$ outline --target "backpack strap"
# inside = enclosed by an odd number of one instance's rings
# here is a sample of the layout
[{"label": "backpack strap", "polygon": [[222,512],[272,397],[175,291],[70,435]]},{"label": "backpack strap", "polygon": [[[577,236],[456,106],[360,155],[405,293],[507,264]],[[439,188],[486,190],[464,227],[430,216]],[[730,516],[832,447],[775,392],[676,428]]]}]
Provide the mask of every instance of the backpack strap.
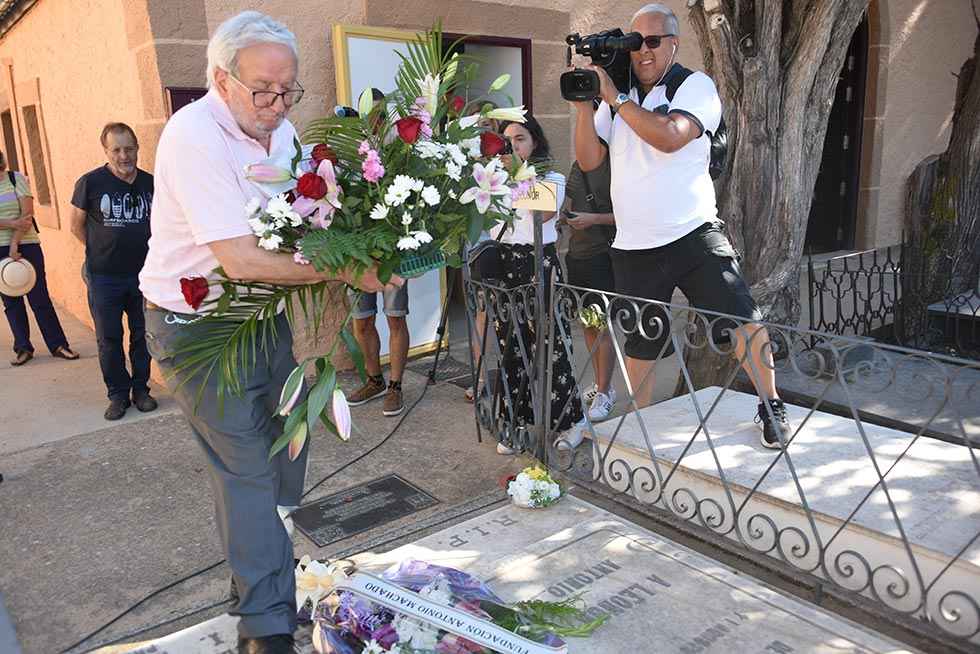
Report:
[{"label": "backpack strap", "polygon": [[593,213],[599,213],[594,193],[589,182],[587,173],[579,168],[586,192],[586,199],[592,209]]}]

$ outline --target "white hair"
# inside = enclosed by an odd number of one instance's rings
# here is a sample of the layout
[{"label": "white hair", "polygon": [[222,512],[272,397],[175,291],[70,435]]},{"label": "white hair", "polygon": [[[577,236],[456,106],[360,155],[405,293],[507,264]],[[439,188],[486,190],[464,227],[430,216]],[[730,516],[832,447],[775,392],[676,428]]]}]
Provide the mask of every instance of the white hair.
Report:
[{"label": "white hair", "polygon": [[671,9],[663,4],[659,3],[649,3],[640,8],[633,16],[631,20],[631,24],[637,20],[641,15],[653,13],[658,14],[665,15],[664,28],[668,34],[679,35],[679,23],[677,17]]},{"label": "white hair", "polygon": [[240,50],[259,43],[274,43],[287,46],[298,60],[298,50],[295,35],[281,23],[257,11],[244,11],[222,22],[215,31],[207,45],[207,84],[209,88],[214,85],[214,69],[219,68],[237,74],[237,57]]}]

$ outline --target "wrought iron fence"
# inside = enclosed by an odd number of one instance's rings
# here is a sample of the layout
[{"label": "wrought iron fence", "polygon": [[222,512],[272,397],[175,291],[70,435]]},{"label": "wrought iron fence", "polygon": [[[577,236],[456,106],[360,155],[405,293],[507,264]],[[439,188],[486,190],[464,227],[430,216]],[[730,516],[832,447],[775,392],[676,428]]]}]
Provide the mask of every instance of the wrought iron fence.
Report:
[{"label": "wrought iron fence", "polygon": [[976,288],[954,288],[949,284],[933,297],[924,288],[924,272],[907,265],[913,244],[905,242],[897,245],[834,257],[822,263],[814,261],[812,257],[807,260],[809,324],[811,330],[832,334],[874,338],[885,342],[972,359],[980,360],[980,281]]},{"label": "wrought iron fence", "polygon": [[822,264],[809,257],[807,261],[809,321],[810,330],[840,335],[873,336],[881,329],[892,324],[895,319],[895,308],[900,296],[901,246],[890,246],[883,248],[859,252],[830,258]]},{"label": "wrought iron fence", "polygon": [[[742,318],[551,282],[545,290],[535,284],[511,288],[466,280],[467,315],[483,339],[473,366],[477,390],[477,426],[511,448],[532,452],[554,468],[657,516],[666,517],[759,557],[846,595],[859,596],[892,613],[929,623],[923,629],[966,650],[980,645],[980,363],[840,335],[770,324],[757,331]],[[568,430],[568,419],[593,383],[592,354],[583,347],[580,319],[586,304],[597,304],[615,356],[614,384],[622,397],[610,419],[594,423],[588,416]],[[638,381],[627,376],[625,341],[644,342],[665,357],[653,369],[681,393],[660,393],[648,407],[637,400]],[[764,380],[774,374],[779,394],[786,399],[790,431],[775,450],[761,448],[755,423],[759,410],[772,418],[772,409],[757,403],[752,380]],[[705,387],[689,362],[698,355],[738,361]],[[553,366],[561,354],[571,363],[573,393],[562,401]]]}]

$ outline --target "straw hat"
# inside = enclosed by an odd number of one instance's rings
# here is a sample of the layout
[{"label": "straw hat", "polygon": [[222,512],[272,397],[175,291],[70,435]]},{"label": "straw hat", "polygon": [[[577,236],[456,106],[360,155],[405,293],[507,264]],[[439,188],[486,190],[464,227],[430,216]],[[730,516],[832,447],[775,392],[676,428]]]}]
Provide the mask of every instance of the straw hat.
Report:
[{"label": "straw hat", "polygon": [[36,272],[32,264],[25,259],[14,260],[10,257],[0,260],[0,293],[7,296],[14,297],[26,295],[34,286],[36,281]]}]

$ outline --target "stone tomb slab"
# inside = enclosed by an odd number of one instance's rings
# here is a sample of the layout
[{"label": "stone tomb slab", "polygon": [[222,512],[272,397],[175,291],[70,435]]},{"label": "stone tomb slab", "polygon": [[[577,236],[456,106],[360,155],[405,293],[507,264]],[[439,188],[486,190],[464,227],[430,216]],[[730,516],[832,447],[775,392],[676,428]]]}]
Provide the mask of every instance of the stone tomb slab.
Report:
[{"label": "stone tomb slab", "polygon": [[[499,595],[509,601],[532,599],[557,600],[580,594],[592,616],[608,615],[607,623],[588,639],[569,639],[569,653],[624,654],[651,653],[706,654],[797,654],[896,653],[913,651],[863,627],[774,590],[715,561],[576,498],[568,497],[550,509],[533,511],[506,506],[387,553],[359,555],[355,561],[365,569],[376,571],[409,557],[459,568],[486,580]],[[235,621],[226,615],[156,641],[145,642],[127,651],[160,654],[198,654],[233,651]],[[312,652],[308,628],[297,634],[300,652]]]}]

